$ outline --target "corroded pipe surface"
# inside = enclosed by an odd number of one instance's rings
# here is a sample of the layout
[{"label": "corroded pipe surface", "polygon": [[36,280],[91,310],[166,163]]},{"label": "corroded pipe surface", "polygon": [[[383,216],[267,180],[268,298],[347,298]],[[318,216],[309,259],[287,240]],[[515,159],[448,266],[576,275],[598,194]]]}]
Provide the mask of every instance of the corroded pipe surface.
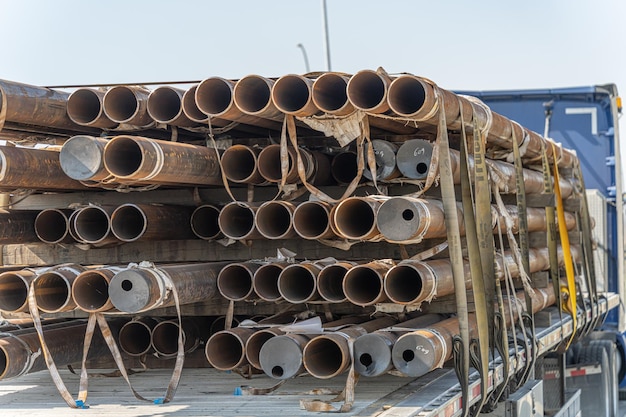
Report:
[{"label": "corroded pipe surface", "polygon": [[191,228],[191,216],[193,208],[184,206],[168,206],[126,203],[115,209],[111,216],[111,231],[120,241],[129,242],[140,240],[180,240],[189,239],[195,237]]},{"label": "corroded pipe surface", "polygon": [[221,295],[228,300],[239,301],[249,299],[254,299],[253,278],[255,273],[261,265],[258,263],[244,262],[242,263],[232,263],[224,267],[219,273],[217,279],[217,285]]},{"label": "corroded pipe surface", "polygon": [[[376,220],[377,228],[387,240],[400,242],[413,240],[418,241],[427,238],[446,237],[446,232],[442,202],[438,200],[419,199],[410,197],[393,197],[383,202],[377,212]],[[459,223],[462,234],[464,232],[462,212],[457,210],[460,216]]]},{"label": "corroded pipe surface", "polygon": [[205,352],[207,359],[212,366],[219,370],[231,370],[243,365],[247,364],[245,346],[248,339],[254,334],[256,330],[242,327],[236,327],[229,330],[223,330],[212,335],[206,343]]},{"label": "corroded pipe surface", "polygon": [[146,126],[154,122],[147,110],[147,103],[150,92],[147,90],[139,87],[125,86],[115,86],[107,91],[103,99],[104,112],[110,120],[121,123],[138,126]]},{"label": "corroded pipe surface", "polygon": [[288,201],[274,200],[263,203],[256,212],[255,217],[255,227],[264,238],[271,239],[285,239],[297,236],[293,226],[293,216],[296,206]]},{"label": "corroded pipe surface", "polygon": [[112,310],[113,306],[110,299],[108,290],[110,281],[117,272],[120,272],[123,268],[119,267],[110,266],[101,268],[89,270],[80,273],[73,282],[72,287],[72,297],[78,308],[86,312],[100,312]]},{"label": "corroded pipe surface", "polygon": [[182,127],[189,127],[196,126],[197,123],[188,118],[183,111],[183,100],[184,90],[168,86],[160,86],[151,92],[148,97],[147,104],[147,111],[151,118],[157,122]]},{"label": "corroded pipe surface", "polygon": [[35,230],[35,224],[38,214],[36,211],[24,210],[0,210],[0,244],[15,244],[36,242],[39,240]]},{"label": "corroded pipe surface", "polygon": [[100,181],[110,176],[104,165],[104,161],[103,157],[105,144],[109,143],[107,139],[90,136],[78,135],[70,138],[64,143],[59,156],[59,160],[61,168],[66,175],[74,180],[83,181]]},{"label": "corroded pipe surface", "polygon": [[107,129],[115,128],[118,124],[107,117],[103,110],[103,104],[104,92],[98,90],[87,88],[79,88],[70,94],[67,103],[67,113],[69,118],[74,122],[79,125]]},{"label": "corroded pipe surface", "polygon": [[[60,243],[69,243],[75,241],[69,232],[69,218],[73,211],[70,209],[45,209],[37,214],[34,224],[34,230],[37,236],[42,242],[51,244]],[[2,233],[2,237],[6,235],[6,233]]]},{"label": "corroded pipe surface", "polygon": [[192,213],[190,222],[193,233],[198,237],[205,240],[211,240],[216,239],[222,236],[218,221],[220,210],[218,207],[211,205],[203,205],[196,208]]},{"label": "corroded pipe surface", "polygon": [[38,307],[42,312],[51,313],[70,311],[76,308],[76,304],[72,297],[72,285],[77,276],[86,269],[78,265],[70,264],[55,267],[38,274],[33,280],[33,286],[35,299]]},{"label": "corroded pipe surface", "polygon": [[313,80],[296,74],[289,74],[281,77],[274,83],[271,93],[271,98],[277,109],[286,114],[290,114],[299,117],[305,117],[314,115],[320,112],[313,100],[312,96]]},{"label": "corroded pipe surface", "polygon": [[223,207],[218,217],[219,228],[226,237],[237,240],[242,239],[254,239],[262,237],[255,225],[255,214],[258,207],[242,202],[231,202]]},{"label": "corroded pipe surface", "polygon": [[389,263],[377,261],[374,261],[369,263],[355,266],[348,270],[343,280],[343,291],[348,301],[354,304],[362,306],[372,305],[387,300],[387,296],[384,291],[384,281],[386,273],[393,266]]},{"label": "corroded pipe surface", "polygon": [[311,200],[300,203],[295,209],[293,213],[293,228],[298,235],[303,238],[308,240],[325,239],[331,238],[336,236],[331,227],[330,215],[332,207],[330,204],[320,201]]}]

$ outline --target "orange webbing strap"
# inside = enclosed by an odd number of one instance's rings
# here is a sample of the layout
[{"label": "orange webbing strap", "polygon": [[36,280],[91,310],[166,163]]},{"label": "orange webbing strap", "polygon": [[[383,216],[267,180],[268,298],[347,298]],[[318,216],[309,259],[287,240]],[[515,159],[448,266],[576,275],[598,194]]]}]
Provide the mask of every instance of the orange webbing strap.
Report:
[{"label": "orange webbing strap", "polygon": [[[577,319],[577,295],[574,268],[571,253],[568,231],[566,223],[563,204],[560,187],[560,179],[558,165],[555,160],[553,167],[554,179],[554,187],[556,203],[556,207],[559,231],[567,281],[567,286],[562,286],[561,291],[566,293],[567,297],[562,301],[563,305],[563,309],[567,311],[572,317],[573,325],[573,331],[566,345],[566,350],[576,336],[578,326]],[[556,155],[556,146],[552,142],[553,155]]]}]

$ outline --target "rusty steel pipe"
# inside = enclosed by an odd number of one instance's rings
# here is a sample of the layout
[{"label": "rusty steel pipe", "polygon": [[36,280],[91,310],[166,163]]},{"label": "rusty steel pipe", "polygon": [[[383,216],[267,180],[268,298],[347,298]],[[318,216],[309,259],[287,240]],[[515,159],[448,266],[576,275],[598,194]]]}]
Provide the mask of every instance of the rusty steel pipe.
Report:
[{"label": "rusty steel pipe", "polygon": [[392,350],[393,346],[399,337],[403,334],[418,328],[429,326],[444,319],[444,316],[435,314],[427,314],[403,322],[397,323],[387,330],[381,329],[358,337],[354,342],[353,355],[354,359],[355,371],[364,376],[371,377],[379,376],[393,369],[392,354]]},{"label": "rusty steel pipe", "polygon": [[[186,90],[183,95],[181,100],[181,104],[183,112],[187,117],[190,120],[199,124],[205,124],[209,121],[209,116],[202,112],[198,107],[195,98],[195,96],[198,85],[194,85]],[[212,122],[215,122],[215,119],[212,119]]]},{"label": "rusty steel pipe", "polygon": [[59,160],[59,152],[47,150],[10,146],[0,146],[0,189],[19,189],[17,188],[44,190],[84,190],[88,188],[82,184],[68,177],[61,168]]},{"label": "rusty steel pipe", "polygon": [[[454,317],[440,322],[429,327],[404,334],[395,343],[392,352],[392,360],[396,369],[406,375],[413,377],[419,377],[441,366],[452,357],[452,338],[459,333],[459,327],[458,318]],[[541,289],[537,288],[531,296],[533,314],[555,303],[555,297],[553,287],[549,286]],[[476,313],[469,313],[470,337],[476,337]],[[517,292],[516,297],[515,308],[525,309],[524,292]],[[505,319],[508,325],[510,321],[508,303],[505,302]]]},{"label": "rusty steel pipe", "polygon": [[[209,330],[209,335],[212,335],[222,330],[225,330],[226,324],[226,316],[217,316],[211,323]],[[232,318],[231,324],[233,328],[240,324],[240,321],[236,316]]]},{"label": "rusty steel pipe", "polygon": [[244,239],[256,239],[262,237],[255,225],[255,214],[258,208],[257,206],[242,202],[231,202],[224,206],[220,212],[218,218],[219,228],[226,237],[237,240]]},{"label": "rusty steel pipe", "polygon": [[258,263],[244,262],[242,263],[232,263],[222,268],[217,277],[217,286],[222,296],[229,300],[238,301],[255,299],[253,284],[253,276],[261,265]]},{"label": "rusty steel pipe", "polygon": [[[376,179],[379,181],[386,181],[400,176],[400,172],[396,165],[396,154],[398,147],[394,143],[378,139],[373,139],[371,144],[375,158],[376,174]],[[370,170],[369,166],[365,166],[363,173],[364,177],[370,180],[373,180],[373,174]],[[366,152],[368,151],[369,143],[366,147]]]},{"label": "rusty steel pipe", "polygon": [[345,276],[349,270],[357,264],[354,262],[342,261],[324,267],[317,276],[317,289],[321,297],[325,300],[334,303],[338,303],[347,301],[346,295],[343,289],[343,283]]},{"label": "rusty steel pipe", "polygon": [[[180,326],[177,320],[166,320],[156,324],[151,333],[151,344],[152,348],[157,355],[164,358],[176,356],[178,351],[178,338]],[[183,348],[185,353],[190,353],[197,349],[200,344],[199,330],[197,324],[191,318],[184,318],[181,320],[182,328]]]},{"label": "rusty steel pipe", "polygon": [[348,98],[354,107],[367,112],[377,114],[384,113],[390,110],[387,100],[387,91],[392,81],[390,77],[385,74],[370,70],[362,70],[353,75],[349,80],[346,88]]},{"label": "rusty steel pipe", "polygon": [[[282,177],[281,166],[281,162],[280,145],[275,144],[264,147],[258,156],[258,168],[259,172],[266,181],[274,183],[279,183]],[[286,183],[296,183],[300,181],[296,163],[297,155],[293,147],[288,147],[288,168],[286,180]]]},{"label": "rusty steel pipe", "polygon": [[293,223],[293,228],[298,235],[303,238],[308,240],[327,239],[332,238],[336,236],[331,227],[330,213],[332,209],[331,205],[325,202],[312,200],[300,203],[295,209],[292,215]]},{"label": "rusty steel pipe", "polygon": [[285,332],[277,328],[272,327],[270,328],[260,329],[248,338],[245,345],[245,352],[248,363],[257,369],[261,370],[263,369],[260,362],[260,353],[263,346],[271,339],[285,334]]},{"label": "rusty steel pipe", "polygon": [[78,308],[86,312],[91,313],[108,311],[114,308],[109,296],[109,285],[111,280],[116,273],[121,271],[124,268],[112,266],[107,266],[82,272],[75,278],[72,284],[72,297]]},{"label": "rusty steel pipe", "polygon": [[[10,271],[0,273],[0,310],[9,313],[27,312],[29,310],[28,301],[28,295],[30,283],[37,275],[38,271],[29,269],[22,269],[24,270]],[[43,272],[46,269],[41,269],[39,273]]]},{"label": "rusty steel pipe", "polygon": [[205,352],[207,359],[212,366],[219,370],[231,370],[244,365],[248,363],[246,357],[245,346],[248,339],[255,333],[255,329],[240,327],[236,327],[229,330],[223,330],[212,335],[207,342],[205,348]]},{"label": "rusty steel pipe", "polygon": [[306,117],[319,114],[320,110],[313,100],[313,85],[314,81],[301,75],[289,74],[281,77],[274,83],[271,92],[271,99],[277,109],[284,113],[299,117]]},{"label": "rusty steel pipe", "polygon": [[168,206],[126,203],[116,208],[111,215],[111,231],[120,241],[131,242],[139,240],[183,240],[195,237],[191,228],[191,215],[194,208],[183,206]]},{"label": "rusty steel pipe", "polygon": [[147,354],[153,351],[151,342],[152,340],[152,331],[158,323],[156,319],[149,317],[140,317],[132,320],[123,325],[119,332],[118,341],[121,350],[130,356],[137,357]]},{"label": "rusty steel pipe", "polygon": [[0,244],[15,244],[36,242],[39,240],[35,230],[35,224],[38,212],[29,210],[0,210]]},{"label": "rusty steel pipe", "polygon": [[344,151],[337,153],[332,159],[330,169],[332,178],[340,185],[347,185],[351,183],[358,174],[358,167],[357,154],[352,151]]},{"label": "rusty steel pipe", "polygon": [[234,99],[234,92],[235,82],[230,80],[218,77],[211,77],[202,81],[196,88],[195,97],[196,104],[199,110],[210,117],[212,122],[217,118],[223,120],[236,122],[273,130],[281,130],[281,124],[277,122],[254,116],[243,113],[235,104]]},{"label": "rusty steel pipe", "polygon": [[120,242],[111,232],[111,216],[115,209],[113,206],[88,206],[78,210],[73,220],[73,226],[79,241],[101,246]]},{"label": "rusty steel pipe", "polygon": [[348,99],[347,92],[348,77],[338,73],[327,72],[321,75],[314,81],[312,89],[312,99],[314,104],[323,112],[339,116],[345,116],[354,112],[354,107]]},{"label": "rusty steel pipe", "polygon": [[331,214],[336,233],[341,237],[348,239],[359,240],[366,240],[374,238],[378,236],[380,232],[377,226],[377,214],[382,203],[381,199],[369,197],[350,197],[345,199],[335,206]]},{"label": "rusty steel pipe", "polygon": [[[34,222],[34,230],[37,236],[42,242],[51,244],[60,243],[66,243],[75,242],[69,231],[69,218],[74,210],[68,209],[45,209],[40,212],[37,215]],[[4,236],[7,234],[3,233],[1,234]]]},{"label": "rusty steel pipe", "polygon": [[228,180],[236,183],[257,184],[263,184],[265,180],[258,170],[258,156],[261,149],[239,144],[235,144],[226,149],[222,155],[221,159],[222,167],[224,174]]},{"label": "rusty steel pipe", "polygon": [[218,207],[211,205],[203,205],[196,208],[191,215],[190,223],[193,233],[198,237],[204,240],[212,240],[217,239],[222,236],[218,221],[220,210]]},{"label": "rusty steel pipe", "polygon": [[257,269],[253,277],[253,288],[258,297],[266,301],[273,302],[279,301],[283,299],[278,287],[278,280],[281,273],[289,264],[285,262],[273,262],[268,264],[263,265]]},{"label": "rusty steel pipe", "polygon": [[356,305],[363,306],[368,306],[388,300],[384,290],[384,281],[386,273],[392,267],[391,263],[376,261],[365,264],[355,266],[348,270],[343,280],[343,291],[348,301]]},{"label": "rusty steel pipe", "polygon": [[70,138],[64,143],[59,155],[59,160],[61,168],[66,175],[71,178],[78,181],[100,181],[105,179],[110,176],[104,165],[103,155],[105,146],[108,142],[107,139],[90,136],[78,135]]},{"label": "rusty steel pipe", "polygon": [[69,232],[70,236],[77,242],[80,243],[86,243],[78,234],[76,230],[75,221],[76,217],[79,213],[81,209],[78,209],[73,211],[70,215],[68,219],[69,225]]},{"label": "rusty steel pipe", "polygon": [[117,273],[109,284],[109,295],[112,303],[120,312],[133,313],[174,305],[173,288],[177,292],[180,304],[188,304],[211,299],[218,294],[216,281],[218,273],[228,263],[222,262],[155,266],[140,266],[129,268]]},{"label": "rusty steel pipe", "polygon": [[32,283],[35,299],[38,307],[42,312],[51,313],[70,311],[76,309],[76,304],[72,296],[72,285],[77,276],[86,269],[78,265],[70,264],[56,266],[40,273],[33,279]]},{"label": "rusty steel pipe", "polygon": [[284,117],[278,108],[277,109],[272,99],[272,88],[275,81],[258,75],[253,74],[244,77],[236,82],[232,93],[234,104],[242,113],[253,116],[282,122]]},{"label": "rusty steel pipe", "polygon": [[104,150],[104,164],[107,170],[120,182],[152,184],[212,185],[222,185],[222,180],[217,151],[211,148],[182,143],[178,143],[131,136],[116,136],[107,143]]},{"label": "rusty steel pipe", "polygon": [[197,126],[198,123],[189,119],[183,111],[183,96],[185,91],[181,89],[168,86],[161,86],[150,92],[147,101],[147,111],[151,118],[156,122],[181,127],[190,127]]},{"label": "rusty steel pipe", "polygon": [[67,100],[67,115],[73,122],[79,125],[105,129],[111,129],[117,127],[118,123],[113,121],[104,113],[103,106],[103,101],[105,92],[89,88],[79,88],[70,94]]},{"label": "rusty steel pipe", "polygon": [[319,299],[319,295],[316,283],[318,275],[323,266],[314,263],[306,262],[302,263],[290,265],[283,269],[278,278],[278,289],[282,297],[287,301],[294,304],[307,302]]},{"label": "rusty steel pipe", "polygon": [[150,91],[140,87],[124,86],[114,86],[105,93],[103,100],[104,113],[111,120],[120,123],[137,126],[146,126],[153,123],[152,117],[148,114],[147,107],[147,103]]},{"label": "rusty steel pipe", "polygon": [[271,239],[284,239],[291,238],[297,235],[293,226],[293,216],[296,206],[291,202],[279,200],[274,200],[263,203],[256,212],[255,217],[255,227],[264,238]]},{"label": "rusty steel pipe", "polygon": [[350,342],[356,340],[358,337],[376,330],[390,326],[396,323],[396,319],[392,317],[383,317],[363,323],[345,328],[338,331],[320,335],[313,338],[305,345],[303,352],[303,363],[306,370],[314,377],[321,379],[328,379],[338,375],[346,371],[349,367],[352,359],[351,355]]}]

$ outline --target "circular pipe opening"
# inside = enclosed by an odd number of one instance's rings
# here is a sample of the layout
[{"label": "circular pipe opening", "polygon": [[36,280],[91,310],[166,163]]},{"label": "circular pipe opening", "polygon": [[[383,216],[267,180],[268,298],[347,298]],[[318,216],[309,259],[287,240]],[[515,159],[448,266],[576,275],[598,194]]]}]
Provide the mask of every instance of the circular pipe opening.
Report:
[{"label": "circular pipe opening", "polygon": [[69,118],[76,123],[80,125],[88,125],[96,121],[103,111],[100,99],[95,91],[88,89],[78,89],[69,96],[67,103],[67,113]]},{"label": "circular pipe opening", "polygon": [[416,166],[416,170],[419,174],[423,175],[427,173],[429,169],[429,165],[428,164],[423,162],[419,162]]},{"label": "circular pipe opening", "polygon": [[183,94],[182,101],[182,109],[184,114],[191,120],[195,122],[202,123],[208,121],[208,116],[201,111],[198,107],[196,103],[195,95],[197,90],[197,85],[191,87]]},{"label": "circular pipe opening", "polygon": [[90,312],[98,310],[105,306],[109,301],[108,291],[109,285],[108,279],[100,271],[88,271],[79,275],[72,285],[72,294],[75,302],[80,309]]},{"label": "circular pipe opening", "polygon": [[22,309],[28,303],[28,282],[22,277],[16,273],[6,272],[0,275],[0,310],[8,312],[15,312]]},{"label": "circular pipe opening", "polygon": [[228,203],[221,211],[218,217],[218,221],[219,227],[223,234],[233,239],[241,239],[246,237],[252,233],[254,229],[254,221],[255,213],[250,207],[241,205],[237,203]]},{"label": "circular pipe opening", "polygon": [[339,232],[348,238],[358,239],[368,235],[376,226],[376,219],[374,211],[368,202],[357,198],[352,198],[342,201],[336,208],[334,216],[335,224]]},{"label": "circular pipe opening", "polygon": [[306,267],[299,265],[291,265],[283,270],[278,279],[278,288],[280,293],[284,299],[292,303],[300,303],[305,302],[312,298],[316,290],[316,276]]},{"label": "circular pipe opening", "polygon": [[128,242],[134,241],[140,238],[145,232],[148,226],[148,222],[144,212],[139,207],[132,205],[122,205],[114,211],[111,217],[111,228],[114,235],[120,240]]},{"label": "circular pipe opening", "polygon": [[118,123],[123,123],[132,119],[139,112],[139,104],[137,98],[132,90],[124,86],[117,86],[110,89],[105,95],[103,101],[105,113],[110,119]]},{"label": "circular pipe opening", "polygon": [[244,347],[240,338],[235,335],[225,332],[213,334],[208,341],[206,347],[206,356],[210,363],[216,368],[220,370],[229,370],[234,368],[240,364],[244,356]]},{"label": "circular pipe opening", "polygon": [[337,183],[342,184],[350,184],[354,179],[357,176],[358,170],[357,154],[353,152],[341,152],[334,156],[331,162],[331,174]]},{"label": "circular pipe opening", "polygon": [[377,272],[370,268],[357,266],[348,271],[344,279],[343,286],[344,291],[348,300],[357,305],[370,305],[376,301],[383,291],[383,287],[381,278]]},{"label": "circular pipe opening", "polygon": [[247,180],[255,173],[257,165],[257,159],[254,151],[246,146],[242,146],[234,145],[225,150],[221,160],[224,173],[227,179],[234,182],[243,182]]},{"label": "circular pipe opening", "polygon": [[262,205],[257,211],[255,221],[257,229],[263,236],[269,239],[278,239],[284,237],[291,230],[292,222],[292,213],[286,205],[278,202],[269,202]]},{"label": "circular pipe opening", "polygon": [[133,289],[133,285],[132,281],[128,280],[123,280],[121,284],[121,288],[125,291],[130,291]]},{"label": "circular pipe opening", "polygon": [[235,264],[230,264],[221,269],[217,278],[217,285],[220,292],[226,299],[237,301],[243,300],[250,296],[253,292],[252,281],[252,274],[250,270],[243,265]]},{"label": "circular pipe opening", "polygon": [[206,206],[201,206],[195,209],[191,217],[191,228],[195,235],[202,239],[208,240],[217,238],[221,233],[218,221],[220,210],[214,206],[204,205]]},{"label": "circular pipe opening", "polygon": [[373,363],[373,359],[371,355],[367,353],[365,353],[359,356],[359,361],[362,365],[367,367],[371,365]]},{"label": "circular pipe opening", "polygon": [[256,76],[249,76],[243,78],[236,83],[234,90],[234,100],[238,108],[247,113],[252,114],[260,112],[270,105],[271,99],[271,87],[263,78]]},{"label": "circular pipe opening", "polygon": [[68,304],[71,299],[71,289],[69,281],[56,271],[42,273],[34,280],[34,292],[36,301],[39,309],[45,312],[55,312],[60,310]]},{"label": "circular pipe opening", "polygon": [[280,275],[284,268],[283,266],[272,264],[267,264],[262,266],[254,273],[253,284],[254,290],[259,297],[267,301],[279,301],[282,297],[278,288],[278,280]]},{"label": "circular pipe opening", "polygon": [[293,214],[293,227],[298,235],[306,239],[316,239],[325,234],[330,229],[329,212],[323,205],[316,202],[305,202],[296,207]]},{"label": "circular pipe opening", "polygon": [[393,301],[399,303],[409,303],[419,298],[423,290],[422,281],[423,277],[421,275],[416,269],[408,265],[397,265],[389,270],[386,275],[384,285],[387,296]]},{"label": "circular pipe opening", "polygon": [[319,273],[317,283],[318,291],[322,298],[330,302],[342,302],[346,300],[346,296],[343,289],[343,280],[348,270],[349,269],[342,265],[328,265]]},{"label": "circular pipe opening", "polygon": [[113,139],[106,145],[104,153],[104,162],[105,166],[110,173],[117,177],[125,177],[134,174],[141,166],[143,162],[143,153],[139,144],[132,137],[118,137]]},{"label": "circular pipe opening", "polygon": [[74,220],[74,224],[76,232],[80,240],[90,243],[96,243],[106,238],[110,231],[110,220],[108,214],[99,207],[91,206],[82,209],[78,212]]},{"label": "circular pipe opening", "polygon": [[[268,331],[261,330],[254,333],[248,340],[245,347],[246,355],[248,362],[256,368],[261,369],[259,356],[261,349],[266,342],[275,336],[274,334]],[[280,376],[282,376],[282,367]]]},{"label": "circular pipe opening", "polygon": [[228,80],[217,78],[210,78],[201,82],[198,86],[195,93],[195,99],[197,107],[204,114],[215,116],[222,114],[229,109],[233,102],[233,91],[232,86]]},{"label": "circular pipe opening", "polygon": [[362,71],[355,75],[349,80],[347,88],[347,95],[354,106],[366,111],[373,109],[380,105],[386,99],[386,87],[385,83],[377,73],[373,71]]},{"label": "circular pipe opening", "polygon": [[[260,152],[258,156],[258,168],[259,172],[263,178],[270,182],[280,182],[282,178],[281,164],[280,149],[280,145],[269,145]],[[294,157],[291,152],[288,152],[288,171],[287,169],[288,176],[293,172],[294,166]]]},{"label": "circular pipe opening", "polygon": [[407,221],[412,221],[415,216],[415,214],[413,210],[409,209],[406,209],[402,211],[402,218]]},{"label": "circular pipe opening", "polygon": [[307,83],[307,82],[298,76],[284,76],[277,80],[272,89],[272,97],[277,108],[285,113],[293,113],[303,109],[308,103],[311,98],[311,92]]},{"label": "circular pipe opening", "polygon": [[325,112],[331,113],[341,109],[348,103],[347,90],[346,92],[347,82],[345,78],[339,75],[327,73],[318,78],[313,85],[312,99],[318,108]]},{"label": "circular pipe opening", "polygon": [[279,378],[283,376],[284,372],[283,368],[280,366],[275,366],[273,367],[272,368],[271,373],[274,378]]},{"label": "circular pipe opening", "polygon": [[404,361],[408,363],[409,362],[413,361],[415,358],[415,353],[411,350],[407,350],[409,349],[402,351],[402,357]]},{"label": "circular pipe opening", "polygon": [[134,356],[139,356],[149,352],[151,345],[151,328],[146,324],[139,321],[131,321],[123,326],[118,335],[120,348],[129,355]]},{"label": "circular pipe opening", "polygon": [[308,372],[315,377],[320,378],[328,378],[333,376],[340,372],[345,360],[341,348],[333,341],[324,337],[317,337],[309,342],[305,347],[304,352],[304,360],[305,366]]},{"label": "circular pipe opening", "polygon": [[423,85],[418,79],[411,77],[399,77],[390,84],[388,95],[388,100],[390,108],[396,113],[400,115],[411,115],[419,111],[424,106],[426,92]]},{"label": "circular pipe opening", "polygon": [[159,87],[150,93],[147,103],[148,114],[156,121],[162,123],[168,123],[172,121],[180,115],[182,111],[182,102],[181,97],[177,91],[169,87]]},{"label": "circular pipe opening", "polygon": [[[170,321],[166,321],[160,323],[155,326],[152,332],[152,346],[155,351],[156,352],[164,356],[172,356],[177,354],[178,350],[178,341],[179,327],[177,323]],[[185,340],[185,336],[183,333],[183,340]]]},{"label": "circular pipe opening", "polygon": [[40,240],[46,243],[57,243],[65,239],[69,232],[69,224],[67,216],[62,211],[55,209],[48,209],[40,212],[36,217],[34,226],[36,234]]}]

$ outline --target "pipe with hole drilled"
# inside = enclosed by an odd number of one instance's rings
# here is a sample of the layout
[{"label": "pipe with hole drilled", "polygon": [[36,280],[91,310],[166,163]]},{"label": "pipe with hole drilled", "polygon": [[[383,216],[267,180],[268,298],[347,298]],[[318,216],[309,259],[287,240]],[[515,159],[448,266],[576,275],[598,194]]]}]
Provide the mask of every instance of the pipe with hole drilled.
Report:
[{"label": "pipe with hole drilled", "polygon": [[109,142],[107,139],[83,135],[78,135],[70,138],[64,143],[59,155],[59,159],[61,168],[66,175],[71,178],[78,181],[100,181],[110,176],[110,174],[105,167],[103,158],[105,145]]}]

